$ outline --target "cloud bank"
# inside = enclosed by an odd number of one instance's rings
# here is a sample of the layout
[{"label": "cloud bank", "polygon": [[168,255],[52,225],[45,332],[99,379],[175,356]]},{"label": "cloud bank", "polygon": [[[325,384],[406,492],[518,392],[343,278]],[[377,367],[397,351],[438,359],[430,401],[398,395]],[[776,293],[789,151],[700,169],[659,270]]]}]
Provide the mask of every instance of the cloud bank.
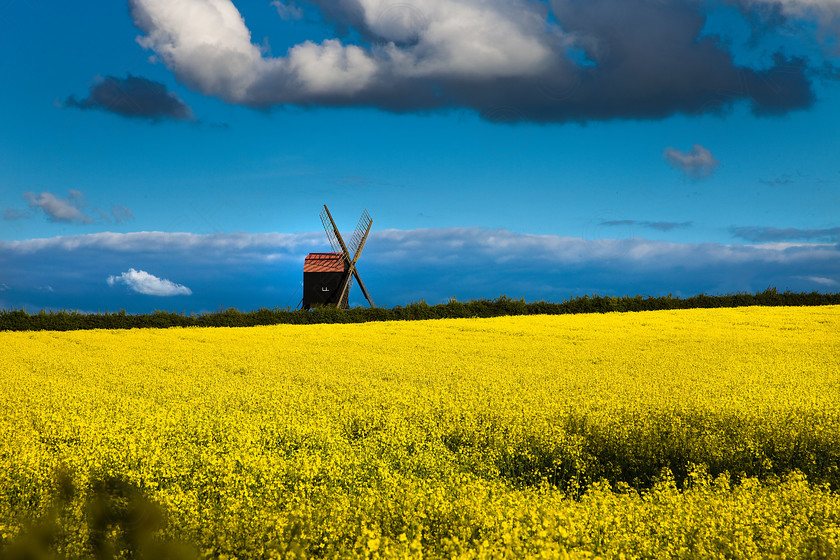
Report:
[{"label": "cloud bank", "polygon": [[[756,115],[773,115],[810,107],[816,100],[807,59],[777,52],[768,68],[738,66],[727,42],[703,33],[710,4],[693,0],[486,0],[323,0],[271,2],[282,19],[301,17],[301,5],[313,7],[337,30],[336,37],[299,43],[279,57],[265,56],[231,0],[128,0],[133,20],[142,33],[137,42],[157,55],[182,83],[197,91],[237,104],[260,108],[282,105],[375,107],[396,112],[456,108],[475,109],[487,120],[553,122],[622,119],[659,119],[675,114],[720,113],[738,102],[747,102]],[[729,0],[749,15],[776,5],[786,17],[826,23],[835,12],[834,3],[814,1]]]},{"label": "cloud bank", "polygon": [[180,295],[192,295],[192,291],[185,286],[171,282],[170,280],[159,278],[143,270],[137,270],[131,268],[126,272],[124,272],[118,276],[109,276],[106,281],[107,285],[112,287],[118,284],[124,284],[131,290],[137,293],[146,295],[166,297]]},{"label": "cloud bank", "polygon": [[164,84],[129,74],[125,79],[107,76],[91,86],[88,98],[77,100],[73,95],[66,99],[64,106],[81,109],[96,109],[114,113],[129,118],[140,118],[158,121],[166,119],[181,120],[196,120],[192,110],[176,94],[169,92]]},{"label": "cloud bank", "polygon": [[[642,239],[586,239],[473,228],[448,228],[444,229],[390,230],[372,232],[358,267],[373,298],[380,305],[401,305],[422,299],[432,303],[449,299],[494,298],[500,295],[557,301],[584,294],[641,295],[753,292],[772,286],[799,291],[830,290],[840,279],[840,243],[777,242],[762,244],[672,243]],[[210,234],[139,232],[125,234],[103,233],[0,243],[0,282],[9,287],[0,294],[0,307],[58,308],[150,312],[159,307],[142,294],[169,296],[167,301],[175,311],[216,311],[221,306],[248,310],[263,307],[294,307],[300,302],[303,260],[307,252],[330,251],[323,232],[299,234]],[[357,288],[351,292],[351,304],[365,305]],[[124,285],[130,290],[103,290],[103,277],[113,286]],[[54,286],[53,293],[32,286]],[[114,276],[114,269],[129,271]]]},{"label": "cloud bank", "polygon": [[735,227],[731,228],[731,232],[734,236],[751,242],[762,243],[771,242],[800,241],[821,243],[840,243],[840,227],[823,229],[810,229],[782,228],[753,226],[751,227]]}]

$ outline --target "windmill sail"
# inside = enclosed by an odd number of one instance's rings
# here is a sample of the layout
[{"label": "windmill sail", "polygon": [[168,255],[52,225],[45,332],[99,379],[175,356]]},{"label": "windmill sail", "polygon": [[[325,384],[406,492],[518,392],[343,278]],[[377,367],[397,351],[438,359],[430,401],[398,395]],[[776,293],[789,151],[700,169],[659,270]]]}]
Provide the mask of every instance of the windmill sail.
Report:
[{"label": "windmill sail", "polygon": [[334,253],[344,253],[341,246],[338,241],[337,237],[338,231],[325,204],[323,209],[320,214],[320,217],[331,247]]},{"label": "windmill sail", "polygon": [[366,209],[364,211],[358,222],[358,223],[349,243],[350,253],[355,255],[363,245],[373,221],[367,211]]}]

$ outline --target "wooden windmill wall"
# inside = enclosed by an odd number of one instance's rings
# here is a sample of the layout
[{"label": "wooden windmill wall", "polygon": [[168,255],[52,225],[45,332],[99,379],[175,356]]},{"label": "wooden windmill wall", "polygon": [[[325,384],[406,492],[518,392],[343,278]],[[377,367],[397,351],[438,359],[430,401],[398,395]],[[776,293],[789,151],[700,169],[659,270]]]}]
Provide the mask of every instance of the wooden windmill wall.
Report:
[{"label": "wooden windmill wall", "polygon": [[[335,306],[342,288],[342,284],[347,272],[347,264],[342,253],[311,253],[305,258],[304,269],[304,281],[303,304],[304,309],[329,305]],[[346,295],[340,307],[347,308],[349,299]]]}]

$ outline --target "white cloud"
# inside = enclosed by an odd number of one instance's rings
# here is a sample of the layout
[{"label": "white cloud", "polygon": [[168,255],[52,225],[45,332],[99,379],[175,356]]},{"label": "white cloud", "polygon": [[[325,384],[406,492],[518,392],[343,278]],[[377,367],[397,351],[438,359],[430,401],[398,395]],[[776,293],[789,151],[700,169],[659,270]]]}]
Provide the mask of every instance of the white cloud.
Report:
[{"label": "white cloud", "polygon": [[172,254],[184,254],[211,259],[224,259],[220,262],[253,258],[267,258],[274,255],[305,251],[312,247],[318,247],[326,243],[323,233],[293,234],[269,233],[261,234],[239,233],[211,234],[199,234],[180,232],[173,233],[153,231],[124,233],[104,232],[92,234],[12,241],[0,241],[0,251],[6,250],[26,254],[55,250],[64,252],[83,251],[103,251],[128,254],[145,251]]},{"label": "white cloud", "polygon": [[266,61],[262,60],[260,49],[251,43],[251,36],[239,12],[229,0],[223,0],[136,0],[129,3],[135,23],[148,34],[137,39],[138,43],[145,48],[152,49],[179,78],[192,87],[231,100],[241,100],[245,98],[249,88],[259,75],[264,73]]},{"label": "white cloud", "polygon": [[781,244],[776,247],[711,243],[675,243],[638,238],[628,239],[586,239],[548,235],[519,234],[505,230],[490,230],[476,228],[458,228],[378,231],[371,234],[368,262],[373,261],[384,264],[391,262],[439,265],[455,260],[463,266],[515,263],[519,266],[533,266],[600,265],[606,263],[619,263],[623,266],[653,270],[665,270],[676,267],[702,271],[706,266],[778,263],[793,264],[797,262],[815,261],[838,262],[838,247],[833,244]]},{"label": "white cloud", "polygon": [[166,279],[159,278],[142,270],[137,270],[131,268],[126,272],[124,272],[118,276],[109,276],[106,281],[108,285],[112,287],[117,284],[124,284],[133,291],[144,295],[161,296],[192,295],[192,291],[185,286],[174,283]]},{"label": "white cloud", "polygon": [[719,163],[708,149],[696,143],[691,150],[687,152],[682,152],[674,148],[670,147],[664,151],[664,155],[669,164],[696,179],[701,179],[709,177],[713,174]]},{"label": "white cloud", "polygon": [[[838,245],[831,243],[766,243],[758,244],[676,243],[643,239],[587,239],[549,235],[520,234],[506,230],[490,230],[478,227],[404,230],[389,229],[371,232],[362,260],[401,267],[458,261],[464,264],[493,263],[504,261],[527,263],[541,262],[559,265],[625,261],[643,267],[666,267],[677,266],[701,269],[711,262],[779,262],[794,263],[803,260],[838,260]],[[310,251],[329,250],[324,232],[288,234],[278,233],[233,233],[207,234],[152,232],[104,233],[0,242],[0,255],[24,255],[39,256],[65,254],[70,258],[83,254],[122,256],[151,255],[160,260],[198,262],[230,267],[243,263],[296,263]]]},{"label": "white cloud", "polygon": [[[191,87],[233,102],[255,105],[302,102],[319,95],[349,99],[361,89],[384,87],[391,81],[434,76],[466,77],[478,75],[487,78],[537,75],[550,66],[558,45],[569,43],[557,27],[546,23],[547,10],[544,4],[527,0],[418,0],[396,3],[384,0],[359,0],[357,5],[350,2],[330,2],[326,9],[341,19],[350,19],[377,40],[378,46],[369,48],[343,44],[335,38],[318,43],[306,41],[291,48],[286,57],[264,58],[235,6],[227,0],[131,0],[132,15],[136,23],[147,35],[137,38],[140,45],[157,53],[177,76]],[[274,1],[281,16],[293,16],[299,13],[286,3]]]}]

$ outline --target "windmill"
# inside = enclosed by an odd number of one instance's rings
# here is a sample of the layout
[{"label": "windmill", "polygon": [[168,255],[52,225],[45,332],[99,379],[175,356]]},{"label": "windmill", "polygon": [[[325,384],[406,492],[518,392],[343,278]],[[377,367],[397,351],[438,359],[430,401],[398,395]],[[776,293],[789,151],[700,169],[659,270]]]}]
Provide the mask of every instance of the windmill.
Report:
[{"label": "windmill", "polygon": [[305,258],[304,269],[304,285],[302,307],[306,309],[323,306],[331,306],[345,309],[349,307],[349,292],[354,277],[371,307],[375,306],[356,268],[356,264],[362,252],[373,222],[367,210],[364,211],[350,240],[349,246],[344,241],[326,205],[325,205],[320,217],[333,251],[332,253],[311,253]]}]

